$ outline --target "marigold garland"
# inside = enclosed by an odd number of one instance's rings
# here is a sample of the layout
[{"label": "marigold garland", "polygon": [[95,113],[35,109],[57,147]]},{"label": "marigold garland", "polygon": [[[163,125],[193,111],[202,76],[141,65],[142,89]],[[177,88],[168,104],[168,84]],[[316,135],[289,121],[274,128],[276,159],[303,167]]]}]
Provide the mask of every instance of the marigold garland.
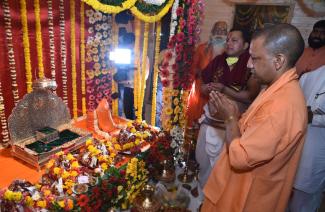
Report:
[{"label": "marigold garland", "polygon": [[81,32],[80,38],[81,42],[80,47],[80,52],[81,70],[81,83],[82,101],[82,112],[83,116],[85,116],[87,112],[86,107],[86,84],[85,79],[86,81],[85,66],[85,18],[84,14],[85,12],[84,7],[84,3],[82,2],[80,2],[80,34]]},{"label": "marigold garland", "polygon": [[6,39],[6,45],[8,49],[8,53],[9,65],[11,81],[13,97],[14,97],[14,103],[17,104],[19,100],[19,96],[16,71],[16,67],[14,51],[12,39],[12,30],[11,21],[10,10],[8,2],[8,0],[4,0],[3,3],[4,19],[5,23]]},{"label": "marigold garland", "polygon": [[71,72],[72,76],[72,90],[73,110],[73,117],[76,119],[78,117],[77,108],[77,86],[76,79],[77,75],[76,70],[76,46],[75,41],[76,43],[75,30],[75,0],[70,0],[70,13],[71,33],[71,58],[72,68]]},{"label": "marigold garland", "polygon": [[155,126],[156,122],[156,100],[157,92],[158,74],[158,64],[160,48],[160,40],[161,26],[161,22],[157,22],[156,29],[156,35],[155,50],[154,67],[153,82],[152,101],[151,121],[151,125]]},{"label": "marigold garland", "polygon": [[5,116],[4,105],[4,100],[2,90],[2,86],[0,81],[0,114],[1,126],[2,142],[0,144],[0,148],[1,146],[1,145],[5,147],[9,144],[9,135],[7,127],[7,121]]},{"label": "marigold garland", "polygon": [[134,69],[134,110],[135,108],[137,118],[139,118],[138,113],[138,100],[140,97],[140,89],[141,83],[139,79],[140,73],[140,58],[139,54],[140,48],[141,27],[141,23],[139,19],[135,18],[135,43],[134,47],[135,57],[135,66],[138,68]]},{"label": "marigold garland", "polygon": [[147,14],[141,11],[137,6],[137,4],[147,4],[144,2],[139,1],[130,9],[132,13],[132,14],[141,20],[148,23],[153,23],[161,20],[166,14],[169,10],[173,4],[174,0],[168,0],[167,4],[156,14],[149,13]]},{"label": "marigold garland", "polygon": [[39,0],[34,0],[34,4],[35,22],[35,26],[36,42],[37,50],[38,66],[39,70],[38,74],[39,78],[44,78],[44,69],[43,62],[42,43],[42,36],[41,32],[40,13],[40,9]]},{"label": "marigold garland", "polygon": [[[118,28],[115,21],[115,13],[113,16],[113,21],[112,25],[113,25],[112,29],[113,33],[113,48],[116,48],[118,45]],[[118,114],[118,99],[114,99],[113,101],[112,99],[112,111],[113,115],[117,116]],[[118,86],[116,82],[114,81],[112,81],[112,93],[114,93],[118,92]],[[116,73],[116,68],[114,68],[113,72]]]},{"label": "marigold garland", "polygon": [[91,6],[96,10],[98,10],[102,12],[109,13],[118,13],[122,11],[130,8],[135,4],[136,0],[124,0],[126,1],[121,0],[120,3],[121,6],[115,6],[101,3],[100,1],[96,0],[82,0],[82,1]]},{"label": "marigold garland", "polygon": [[23,31],[23,39],[24,55],[25,63],[26,77],[27,93],[30,93],[32,90],[32,73],[31,69],[30,52],[29,38],[28,31],[27,13],[26,6],[26,1],[24,0],[20,0],[20,5],[21,11],[20,9],[21,15],[21,19]]},{"label": "marigold garland", "polygon": [[141,76],[141,82],[140,97],[138,105],[138,117],[140,117],[141,122],[142,120],[142,115],[144,100],[146,83],[147,67],[147,57],[148,43],[149,27],[149,23],[146,22],[144,26],[144,38],[143,43],[142,58],[141,69],[142,67]]},{"label": "marigold garland", "polygon": [[52,0],[47,0],[48,8],[48,21],[49,39],[50,50],[49,48],[50,53],[51,75],[51,76],[53,80],[56,80],[56,73],[55,68],[56,70],[55,61],[55,49],[54,38],[54,34],[53,13]]},{"label": "marigold garland", "polygon": [[67,104],[68,104],[67,85],[67,74],[66,57],[67,55],[66,50],[65,31],[65,26],[64,7],[64,0],[60,0],[59,10],[60,12],[60,17],[59,21],[60,25],[60,33],[61,51],[61,63],[62,81],[63,99],[63,101]]}]

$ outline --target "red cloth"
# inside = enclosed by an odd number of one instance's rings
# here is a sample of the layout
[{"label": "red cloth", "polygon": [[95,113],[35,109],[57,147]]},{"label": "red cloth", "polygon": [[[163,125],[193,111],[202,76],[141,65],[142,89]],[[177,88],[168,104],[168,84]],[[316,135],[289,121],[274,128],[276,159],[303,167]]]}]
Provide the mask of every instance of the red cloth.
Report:
[{"label": "red cloth", "polygon": [[239,58],[238,62],[234,65],[233,69],[230,71],[229,67],[227,64],[226,60],[227,56],[226,53],[224,53],[214,58],[209,64],[202,72],[202,81],[206,84],[214,81],[215,75],[218,79],[218,83],[219,82],[227,86],[234,85],[239,86],[242,88],[245,86],[249,75],[249,70],[247,67],[247,63],[250,56],[248,52],[249,51],[246,51],[240,55]]}]

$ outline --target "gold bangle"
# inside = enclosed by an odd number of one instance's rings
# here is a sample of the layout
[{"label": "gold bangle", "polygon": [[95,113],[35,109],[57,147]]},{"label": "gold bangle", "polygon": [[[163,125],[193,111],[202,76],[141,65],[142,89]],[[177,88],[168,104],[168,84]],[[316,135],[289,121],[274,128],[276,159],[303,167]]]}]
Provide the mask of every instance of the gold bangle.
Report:
[{"label": "gold bangle", "polygon": [[235,119],[235,117],[233,116],[229,116],[225,121],[225,123],[229,123],[230,121]]}]

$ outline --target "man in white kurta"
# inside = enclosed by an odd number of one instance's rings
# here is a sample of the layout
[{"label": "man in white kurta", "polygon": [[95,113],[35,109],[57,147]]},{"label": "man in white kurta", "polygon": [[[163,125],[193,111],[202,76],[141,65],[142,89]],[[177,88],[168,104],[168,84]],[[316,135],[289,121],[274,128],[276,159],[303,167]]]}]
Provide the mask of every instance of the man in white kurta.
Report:
[{"label": "man in white kurta", "polygon": [[325,188],[325,66],[321,66],[321,67],[311,72],[305,73],[300,80],[300,84],[303,90],[307,105],[311,107],[312,117],[311,123],[308,124],[307,134],[299,167],[296,176],[292,198],[290,204],[290,212],[313,212],[319,207],[322,199],[322,193]]}]

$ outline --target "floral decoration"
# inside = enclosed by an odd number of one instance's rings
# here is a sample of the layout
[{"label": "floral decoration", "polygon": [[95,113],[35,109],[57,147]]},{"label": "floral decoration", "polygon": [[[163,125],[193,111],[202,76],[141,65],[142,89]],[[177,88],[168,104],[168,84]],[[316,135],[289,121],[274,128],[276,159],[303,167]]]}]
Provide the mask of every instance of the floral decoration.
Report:
[{"label": "floral decoration", "polygon": [[94,8],[94,9],[102,12],[111,14],[112,13],[118,13],[130,8],[135,4],[136,0],[107,0],[103,1],[97,0],[82,0],[86,3]]},{"label": "floral decoration", "polygon": [[2,85],[0,81],[0,116],[1,126],[2,142],[1,141],[0,146],[4,146],[5,147],[9,145],[9,134],[7,125],[7,121],[5,116],[5,112],[4,101],[2,90]]},{"label": "floral decoration", "polygon": [[86,82],[85,63],[85,13],[84,4],[82,1],[80,4],[80,47],[80,55],[81,73],[81,85],[82,103],[82,112],[83,116],[85,116],[87,111],[86,108]]},{"label": "floral decoration", "polygon": [[73,117],[76,119],[78,117],[77,94],[77,85],[76,78],[77,80],[76,63],[76,43],[75,24],[75,0],[70,0],[70,18],[71,30],[70,34],[71,44],[71,62],[72,66],[71,70],[72,86],[72,101]]},{"label": "floral decoration", "polygon": [[38,66],[39,71],[38,74],[39,78],[43,78],[44,76],[43,56],[42,39],[41,28],[40,11],[40,7],[39,0],[34,0],[34,4],[35,20],[35,25],[36,43],[37,50]]},{"label": "floral decoration", "polygon": [[64,7],[64,0],[60,0],[59,8],[60,14],[59,20],[60,28],[60,38],[61,60],[61,64],[62,82],[63,100],[67,105],[68,103],[67,82],[67,53],[66,49],[65,32],[65,26]]},{"label": "floral decoration", "polygon": [[24,56],[25,61],[26,77],[27,93],[30,93],[32,90],[32,73],[31,68],[30,51],[29,38],[28,31],[27,12],[26,5],[26,1],[24,0],[20,0],[20,7],[21,19],[23,31],[23,38]]},{"label": "floral decoration", "polygon": [[6,40],[6,44],[8,51],[9,67],[11,80],[12,92],[14,99],[14,103],[17,104],[19,100],[18,86],[17,81],[16,67],[14,51],[12,37],[12,33],[11,18],[9,5],[8,0],[4,0],[3,3],[3,11],[4,15]]},{"label": "floral decoration", "polygon": [[54,28],[53,19],[54,21],[53,15],[53,11],[52,2],[51,0],[47,0],[48,8],[48,21],[49,39],[49,45],[50,56],[51,72],[51,76],[53,80],[56,80],[56,73],[55,68],[56,70],[55,61],[55,52],[54,35]]},{"label": "floral decoration", "polygon": [[103,13],[89,8],[86,12],[86,16],[89,24],[88,31],[89,35],[86,42],[86,80],[87,106],[88,110],[93,111],[97,106],[100,100],[105,97],[109,102],[111,102],[113,65],[109,59],[109,51],[111,51],[113,47],[112,30],[112,16]]}]

